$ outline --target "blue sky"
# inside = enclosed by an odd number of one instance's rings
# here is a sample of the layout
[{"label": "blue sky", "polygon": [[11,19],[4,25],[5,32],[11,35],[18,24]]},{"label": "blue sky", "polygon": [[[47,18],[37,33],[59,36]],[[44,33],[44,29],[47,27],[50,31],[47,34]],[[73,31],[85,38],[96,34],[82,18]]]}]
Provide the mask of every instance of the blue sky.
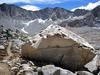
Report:
[{"label": "blue sky", "polygon": [[100,5],[100,1],[98,0],[0,0],[0,4],[4,3],[13,4],[14,4],[28,10],[32,10],[33,11],[42,9],[48,7],[60,7],[70,10],[74,9],[72,10],[74,10],[78,8],[81,9],[85,9],[90,10],[94,8],[99,5]]}]

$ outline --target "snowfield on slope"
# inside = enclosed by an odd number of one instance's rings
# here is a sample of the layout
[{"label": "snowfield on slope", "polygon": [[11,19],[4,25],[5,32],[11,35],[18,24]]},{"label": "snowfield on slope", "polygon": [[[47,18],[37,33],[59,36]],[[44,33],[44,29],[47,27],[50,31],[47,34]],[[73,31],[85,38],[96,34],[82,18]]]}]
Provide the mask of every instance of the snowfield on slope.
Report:
[{"label": "snowfield on slope", "polygon": [[54,22],[50,19],[43,20],[41,19],[34,19],[36,20],[31,20],[25,23],[24,24],[23,22],[24,26],[21,30],[23,32],[27,34],[33,35],[38,33],[42,30],[46,28],[48,26]]}]

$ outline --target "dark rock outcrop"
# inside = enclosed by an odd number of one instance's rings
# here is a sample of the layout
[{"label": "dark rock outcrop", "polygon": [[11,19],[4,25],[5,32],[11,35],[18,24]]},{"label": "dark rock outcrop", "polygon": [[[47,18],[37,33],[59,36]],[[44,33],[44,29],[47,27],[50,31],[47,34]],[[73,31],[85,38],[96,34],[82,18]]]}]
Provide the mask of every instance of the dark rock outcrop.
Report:
[{"label": "dark rock outcrop", "polygon": [[100,19],[100,5],[98,6],[92,10],[92,12],[95,17],[99,17]]},{"label": "dark rock outcrop", "polygon": [[93,23],[94,19],[94,16],[91,14],[90,14],[85,17],[86,18],[75,20],[73,21],[68,23],[68,26],[75,27],[79,27],[86,26],[93,27],[94,25],[94,21]]},{"label": "dark rock outcrop", "polygon": [[74,12],[74,16],[83,16],[90,12],[90,11],[83,9],[76,9]]}]

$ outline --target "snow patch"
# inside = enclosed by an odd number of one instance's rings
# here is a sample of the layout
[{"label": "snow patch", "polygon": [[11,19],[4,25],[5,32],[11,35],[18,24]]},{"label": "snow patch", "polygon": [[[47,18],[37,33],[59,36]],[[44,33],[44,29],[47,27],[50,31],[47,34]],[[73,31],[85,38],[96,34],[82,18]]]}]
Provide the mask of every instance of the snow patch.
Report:
[{"label": "snow patch", "polygon": [[21,31],[27,34],[29,33],[25,30],[31,23],[37,22],[40,23],[45,24],[46,20],[38,19],[34,19],[36,20],[31,20],[26,23],[22,23],[25,25],[21,30],[23,30]]},{"label": "snow patch", "polygon": [[45,20],[39,19],[38,18],[38,22],[41,23],[45,23]]},{"label": "snow patch", "polygon": [[100,30],[100,27],[91,27],[94,29]]},{"label": "snow patch", "polygon": [[29,24],[35,21],[36,20],[32,20],[30,21],[26,22],[28,23],[23,23],[24,25],[29,26]]},{"label": "snow patch", "polygon": [[78,20],[83,19],[86,17],[84,16],[76,16],[70,19],[74,20]]},{"label": "snow patch", "polygon": [[28,32],[24,30],[26,29],[22,28],[21,31],[27,34],[28,34]]},{"label": "snow patch", "polygon": [[6,48],[2,45],[0,45],[0,49],[4,49]]}]

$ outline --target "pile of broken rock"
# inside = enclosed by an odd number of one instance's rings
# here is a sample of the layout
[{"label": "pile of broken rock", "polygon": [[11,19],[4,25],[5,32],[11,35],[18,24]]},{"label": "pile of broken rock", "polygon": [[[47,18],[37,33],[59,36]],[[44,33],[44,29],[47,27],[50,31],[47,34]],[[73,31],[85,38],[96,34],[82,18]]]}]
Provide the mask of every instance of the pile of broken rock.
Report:
[{"label": "pile of broken rock", "polygon": [[74,73],[68,70],[60,68],[61,67],[57,67],[53,65],[46,65],[41,67],[35,66],[33,62],[20,59],[21,60],[16,62],[18,63],[12,65],[12,62],[8,61],[10,62],[4,63],[5,62],[0,63],[0,75],[95,75],[91,73],[92,72],[84,71],[77,71]]}]

